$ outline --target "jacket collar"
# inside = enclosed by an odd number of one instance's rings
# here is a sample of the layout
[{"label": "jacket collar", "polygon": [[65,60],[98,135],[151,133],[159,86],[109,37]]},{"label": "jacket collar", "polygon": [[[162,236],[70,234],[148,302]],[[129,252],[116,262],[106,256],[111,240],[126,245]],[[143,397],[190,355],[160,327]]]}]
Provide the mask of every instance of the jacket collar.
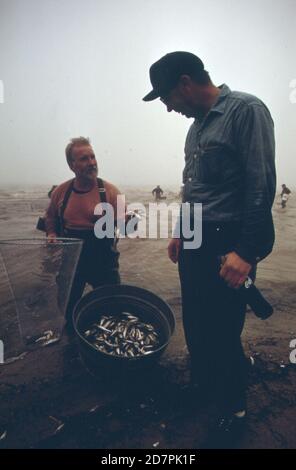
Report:
[{"label": "jacket collar", "polygon": [[226,99],[225,99],[231,92],[230,88],[225,84],[223,84],[218,87],[221,90],[217,100],[212,107],[211,106],[210,112],[219,112],[217,113],[223,114],[224,112],[226,103]]},{"label": "jacket collar", "polygon": [[208,116],[213,113],[223,114],[225,110],[226,102],[226,98],[231,92],[230,88],[225,84],[223,84],[218,87],[221,90],[219,95],[216,101],[212,106],[206,115],[206,116],[202,115],[199,117],[197,116],[194,122],[194,124],[198,126],[205,122],[206,121]]}]

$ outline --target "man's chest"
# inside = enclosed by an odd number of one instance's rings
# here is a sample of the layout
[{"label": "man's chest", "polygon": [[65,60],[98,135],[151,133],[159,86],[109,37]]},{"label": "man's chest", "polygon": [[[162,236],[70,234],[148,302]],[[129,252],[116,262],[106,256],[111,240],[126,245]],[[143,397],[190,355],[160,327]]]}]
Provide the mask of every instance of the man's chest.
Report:
[{"label": "man's chest", "polygon": [[89,193],[84,194],[80,194],[73,192],[72,193],[67,204],[64,214],[65,219],[75,219],[80,218],[87,219],[91,221],[94,215],[94,211],[96,206],[101,202],[98,191],[96,190]]},{"label": "man's chest", "polygon": [[193,124],[190,129],[187,136],[185,146],[185,158],[184,183],[188,180],[206,184],[216,184],[222,181],[228,174],[238,170],[239,165],[236,153],[235,137],[233,133],[233,128],[231,120],[223,115],[216,115],[209,118],[204,124]]}]

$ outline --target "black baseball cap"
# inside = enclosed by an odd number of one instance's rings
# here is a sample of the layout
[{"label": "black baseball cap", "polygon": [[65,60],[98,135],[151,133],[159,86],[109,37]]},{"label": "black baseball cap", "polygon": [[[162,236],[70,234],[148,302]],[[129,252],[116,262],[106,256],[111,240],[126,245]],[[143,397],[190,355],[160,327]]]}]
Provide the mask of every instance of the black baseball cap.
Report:
[{"label": "black baseball cap", "polygon": [[154,89],[143,98],[143,101],[151,101],[162,96],[166,96],[177,84],[180,78],[180,76],[186,74],[191,75],[194,73],[199,72],[204,70],[204,64],[197,56],[191,53],[183,51],[175,51],[177,52],[168,53],[156,62],[150,67],[150,80],[153,88]]}]

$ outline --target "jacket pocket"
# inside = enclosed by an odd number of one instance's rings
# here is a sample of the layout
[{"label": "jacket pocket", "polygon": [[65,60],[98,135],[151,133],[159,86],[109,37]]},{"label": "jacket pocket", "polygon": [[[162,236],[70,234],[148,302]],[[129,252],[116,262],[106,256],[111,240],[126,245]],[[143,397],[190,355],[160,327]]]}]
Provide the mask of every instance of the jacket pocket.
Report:
[{"label": "jacket pocket", "polygon": [[199,181],[203,183],[212,184],[217,184],[223,180],[223,165],[224,167],[223,149],[218,146],[211,146],[209,147],[201,148],[197,156],[196,160],[198,176]]}]

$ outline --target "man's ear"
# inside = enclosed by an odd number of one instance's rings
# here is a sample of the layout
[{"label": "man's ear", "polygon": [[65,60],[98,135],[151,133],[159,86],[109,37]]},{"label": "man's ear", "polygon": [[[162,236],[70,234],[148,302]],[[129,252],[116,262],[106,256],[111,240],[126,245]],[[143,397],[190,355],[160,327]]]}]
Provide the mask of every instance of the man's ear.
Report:
[{"label": "man's ear", "polygon": [[190,91],[192,87],[192,80],[190,76],[185,74],[180,77],[178,86],[180,91],[184,93],[188,93],[188,91]]},{"label": "man's ear", "polygon": [[186,87],[191,86],[192,82],[192,80],[190,76],[185,74],[181,76],[179,80],[179,84],[183,87]]}]

